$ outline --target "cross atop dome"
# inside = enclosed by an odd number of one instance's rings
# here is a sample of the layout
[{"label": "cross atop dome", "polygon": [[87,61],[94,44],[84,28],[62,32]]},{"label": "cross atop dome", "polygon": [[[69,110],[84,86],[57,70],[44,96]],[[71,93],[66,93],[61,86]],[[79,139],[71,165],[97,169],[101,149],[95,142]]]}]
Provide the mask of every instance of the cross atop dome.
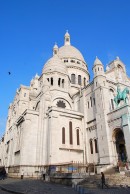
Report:
[{"label": "cross atop dome", "polygon": [[70,45],[70,36],[68,32],[68,30],[66,30],[66,33],[64,37],[64,45]]}]

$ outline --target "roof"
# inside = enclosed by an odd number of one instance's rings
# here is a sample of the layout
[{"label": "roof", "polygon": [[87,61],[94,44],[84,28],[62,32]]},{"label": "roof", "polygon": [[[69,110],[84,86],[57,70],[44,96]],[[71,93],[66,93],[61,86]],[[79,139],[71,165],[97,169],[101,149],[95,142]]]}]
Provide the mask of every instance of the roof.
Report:
[{"label": "roof", "polygon": [[65,73],[66,75],[67,71],[67,67],[66,66],[58,56],[59,55],[54,55],[53,57],[48,60],[43,69],[43,73],[47,73],[56,71],[61,73]]},{"label": "roof", "polygon": [[70,45],[63,45],[65,46],[60,47],[58,52],[58,56],[62,59],[63,58],[74,58],[82,61],[85,62],[85,61],[82,55],[79,50],[74,47]]}]

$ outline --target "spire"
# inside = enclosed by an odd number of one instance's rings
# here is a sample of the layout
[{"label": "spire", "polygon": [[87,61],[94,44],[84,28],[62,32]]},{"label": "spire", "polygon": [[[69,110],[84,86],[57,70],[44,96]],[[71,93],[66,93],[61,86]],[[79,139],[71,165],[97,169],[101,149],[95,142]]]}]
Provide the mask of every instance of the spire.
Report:
[{"label": "spire", "polygon": [[104,73],[104,67],[102,63],[98,58],[96,55],[96,58],[94,62],[93,69],[94,77],[96,77],[100,75],[103,75]]},{"label": "spire", "polygon": [[64,45],[70,45],[70,36],[67,29],[65,36],[64,37]]},{"label": "spire", "polygon": [[35,79],[38,79],[39,77],[37,73],[36,72]]},{"label": "spire", "polygon": [[96,57],[96,58],[94,62],[94,66],[98,65],[102,65],[103,66],[102,62],[99,60],[97,56]]},{"label": "spire", "polygon": [[53,48],[53,56],[57,54],[58,52],[58,47],[56,41],[55,44]]}]

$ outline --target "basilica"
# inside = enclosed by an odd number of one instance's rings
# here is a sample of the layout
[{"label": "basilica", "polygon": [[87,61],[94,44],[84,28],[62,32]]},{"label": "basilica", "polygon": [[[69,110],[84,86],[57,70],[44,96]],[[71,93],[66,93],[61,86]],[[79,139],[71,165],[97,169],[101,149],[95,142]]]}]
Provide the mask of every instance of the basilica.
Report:
[{"label": "basilica", "polygon": [[9,106],[6,127],[4,136],[0,139],[0,166],[5,166],[9,174],[18,177],[23,171],[25,176],[33,177],[41,168],[45,170],[47,166],[54,166],[72,163],[72,161],[79,162],[86,165],[94,163],[97,169],[103,170],[112,166],[116,166],[118,161],[125,161],[130,162],[130,103],[129,99],[130,83],[130,79],[127,75],[125,65],[118,57],[109,63],[105,69],[103,64],[97,57],[92,65],[94,78],[91,82],[87,64],[81,52],[71,44],[70,34],[67,31],[64,37],[64,44],[61,48],[54,44],[52,56],[43,66],[41,75],[36,75],[31,81],[29,86],[21,85],[17,91],[13,101]]}]

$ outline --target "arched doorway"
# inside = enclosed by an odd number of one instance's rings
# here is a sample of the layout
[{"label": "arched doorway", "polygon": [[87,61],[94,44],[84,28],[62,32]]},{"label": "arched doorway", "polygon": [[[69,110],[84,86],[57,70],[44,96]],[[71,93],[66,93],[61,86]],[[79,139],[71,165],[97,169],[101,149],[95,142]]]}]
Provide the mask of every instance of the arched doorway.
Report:
[{"label": "arched doorway", "polygon": [[113,138],[115,143],[116,149],[118,160],[118,161],[122,161],[122,162],[127,160],[127,156],[125,142],[124,135],[123,131],[119,128],[120,129],[115,129],[113,132]]}]

